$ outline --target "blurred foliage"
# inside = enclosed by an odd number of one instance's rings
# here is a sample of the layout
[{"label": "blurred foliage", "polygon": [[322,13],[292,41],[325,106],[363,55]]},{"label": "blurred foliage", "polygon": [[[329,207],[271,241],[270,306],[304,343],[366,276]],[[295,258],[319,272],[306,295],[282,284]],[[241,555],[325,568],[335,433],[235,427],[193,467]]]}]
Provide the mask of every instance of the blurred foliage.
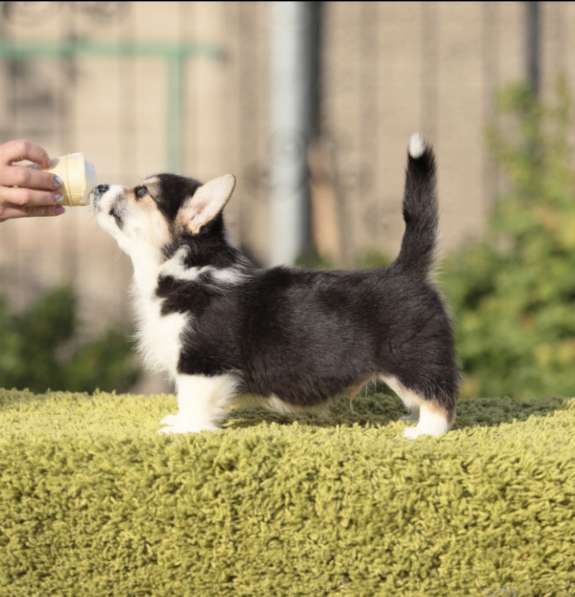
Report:
[{"label": "blurred foliage", "polygon": [[70,289],[64,288],[51,291],[41,296],[27,309],[20,313],[14,313],[0,297],[0,387],[27,389],[42,392],[49,390],[92,391],[96,389],[125,391],[130,389],[139,377],[139,371],[133,360],[133,347],[129,337],[118,331],[110,330],[93,340],[81,344],[78,339],[78,327],[75,296]]},{"label": "blurred foliage", "polygon": [[506,190],[498,199],[484,239],[457,252],[446,261],[441,281],[452,306],[456,327],[458,349],[465,377],[463,395],[521,396],[570,395],[575,394],[575,185],[570,98],[566,85],[561,81],[549,105],[542,105],[524,86],[512,86],[500,96],[500,124],[489,132],[490,145],[506,183]]}]

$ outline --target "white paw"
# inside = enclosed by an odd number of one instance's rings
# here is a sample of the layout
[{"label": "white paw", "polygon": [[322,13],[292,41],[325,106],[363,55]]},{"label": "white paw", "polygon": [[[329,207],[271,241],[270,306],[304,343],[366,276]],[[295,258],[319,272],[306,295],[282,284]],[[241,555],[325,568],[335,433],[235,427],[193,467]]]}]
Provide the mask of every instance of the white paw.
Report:
[{"label": "white paw", "polygon": [[444,434],[449,428],[441,429],[427,429],[423,428],[419,425],[415,426],[406,428],[403,433],[404,437],[411,439],[415,439],[421,436],[437,437]]},{"label": "white paw", "polygon": [[184,426],[174,425],[161,428],[159,431],[160,434],[181,434],[194,433],[195,431],[194,429]]},{"label": "white paw", "polygon": [[160,423],[161,425],[172,426],[176,425],[178,421],[178,417],[177,413],[172,415],[168,415],[161,420]]},{"label": "white paw", "polygon": [[197,433],[207,431],[213,431],[219,429],[216,425],[208,423],[204,424],[191,424],[183,420],[176,419],[175,423],[164,427],[158,433],[165,434],[182,434]]},{"label": "white paw", "polygon": [[420,436],[426,434],[420,430],[417,426],[413,426],[415,427],[410,427],[406,428],[403,432],[404,437],[408,439],[415,439]]}]

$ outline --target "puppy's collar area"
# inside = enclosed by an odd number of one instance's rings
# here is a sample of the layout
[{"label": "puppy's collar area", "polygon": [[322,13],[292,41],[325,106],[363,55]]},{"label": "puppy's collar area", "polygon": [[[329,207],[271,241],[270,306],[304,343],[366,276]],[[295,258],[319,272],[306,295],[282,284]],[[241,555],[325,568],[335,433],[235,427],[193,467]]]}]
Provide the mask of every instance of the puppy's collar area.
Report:
[{"label": "puppy's collar area", "polygon": [[163,264],[179,254],[183,266],[187,268],[211,266],[216,269],[238,268],[247,272],[256,268],[247,257],[238,249],[232,245],[223,237],[204,238],[200,241],[191,235],[183,235],[162,249]]},{"label": "puppy's collar area", "polygon": [[247,277],[248,273],[241,263],[234,263],[229,266],[219,267],[213,263],[207,264],[189,264],[191,253],[191,248],[185,245],[179,247],[172,255],[172,256],[161,264],[158,271],[158,278],[164,278],[169,277],[177,281],[188,282],[192,281],[201,283],[234,285],[239,283]]}]

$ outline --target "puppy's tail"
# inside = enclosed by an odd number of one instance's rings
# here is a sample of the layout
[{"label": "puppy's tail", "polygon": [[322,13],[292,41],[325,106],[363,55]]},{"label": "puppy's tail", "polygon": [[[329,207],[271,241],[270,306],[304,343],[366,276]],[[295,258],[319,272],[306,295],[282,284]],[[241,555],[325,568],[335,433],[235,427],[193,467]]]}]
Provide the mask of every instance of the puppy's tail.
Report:
[{"label": "puppy's tail", "polygon": [[406,227],[400,251],[395,263],[399,267],[405,270],[425,275],[430,271],[433,265],[437,237],[438,221],[438,213],[436,193],[435,166],[435,160],[432,148],[427,145],[420,134],[414,134],[410,137],[408,149],[408,161],[405,184],[403,204],[403,214]]}]

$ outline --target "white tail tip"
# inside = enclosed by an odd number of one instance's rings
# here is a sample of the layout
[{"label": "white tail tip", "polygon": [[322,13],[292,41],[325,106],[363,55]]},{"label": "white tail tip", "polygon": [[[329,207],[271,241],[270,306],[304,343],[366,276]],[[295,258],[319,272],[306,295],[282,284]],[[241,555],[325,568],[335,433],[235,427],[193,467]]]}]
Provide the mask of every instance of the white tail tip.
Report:
[{"label": "white tail tip", "polygon": [[415,133],[410,136],[408,150],[411,157],[416,159],[422,156],[425,150],[426,146],[424,139],[420,133]]}]

